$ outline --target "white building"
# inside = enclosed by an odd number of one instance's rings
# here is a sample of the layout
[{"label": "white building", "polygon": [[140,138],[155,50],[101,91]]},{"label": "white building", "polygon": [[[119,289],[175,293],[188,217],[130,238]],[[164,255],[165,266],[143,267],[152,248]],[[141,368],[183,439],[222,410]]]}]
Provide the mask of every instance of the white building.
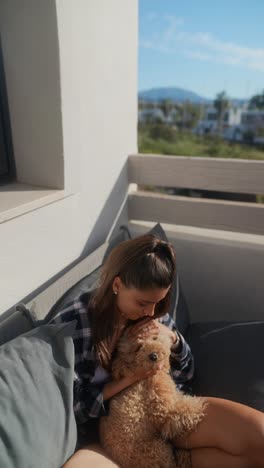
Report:
[{"label": "white building", "polygon": [[[205,109],[205,115],[204,119],[200,120],[197,125],[195,132],[199,134],[210,133],[215,133],[218,131],[219,123],[219,119],[217,110],[213,107]],[[231,107],[225,111],[223,115],[222,122],[222,127],[223,131],[231,127],[240,125],[241,121],[241,117],[244,109],[243,107]]]},{"label": "white building", "polygon": [[158,108],[143,109],[139,111],[138,115],[138,119],[139,123],[156,122],[165,122],[166,119],[165,118],[164,113],[161,108],[156,107]]},{"label": "white building", "polygon": [[259,129],[264,129],[264,111],[253,110],[249,110],[247,111],[242,113],[241,124],[245,127],[254,131],[258,130]]},{"label": "white building", "polygon": [[159,122],[164,123],[170,125],[175,124],[176,119],[178,115],[178,111],[176,108],[172,108],[168,113],[168,115],[165,115],[162,109],[158,107],[158,104],[157,107],[152,108],[148,109],[143,109],[139,111],[138,115],[138,119],[139,123],[155,122]]}]

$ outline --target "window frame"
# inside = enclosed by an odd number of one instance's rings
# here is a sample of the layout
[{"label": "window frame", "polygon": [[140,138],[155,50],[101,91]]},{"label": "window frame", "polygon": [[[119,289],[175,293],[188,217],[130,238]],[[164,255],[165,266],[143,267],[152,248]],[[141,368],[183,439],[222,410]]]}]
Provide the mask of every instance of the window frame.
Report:
[{"label": "window frame", "polygon": [[3,166],[6,166],[6,170],[1,174],[0,172],[0,185],[9,182],[14,181],[16,177],[16,173],[14,155],[12,142],[11,129],[10,119],[8,106],[7,91],[5,75],[4,70],[4,63],[2,50],[1,43],[1,37],[0,39],[0,158],[2,163],[3,161]]}]

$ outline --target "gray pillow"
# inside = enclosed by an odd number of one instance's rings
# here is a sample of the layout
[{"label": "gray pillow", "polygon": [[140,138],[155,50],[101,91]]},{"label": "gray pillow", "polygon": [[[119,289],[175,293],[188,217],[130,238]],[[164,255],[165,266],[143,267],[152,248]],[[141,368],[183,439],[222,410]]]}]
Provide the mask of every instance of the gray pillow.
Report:
[{"label": "gray pillow", "polygon": [[209,396],[219,397],[236,401],[250,406],[264,412],[264,367],[262,363],[262,358],[264,354],[264,321],[255,322],[250,321],[236,323],[220,322],[196,323],[189,326],[187,340],[190,345],[195,358],[195,377],[192,385],[192,389],[195,394]]},{"label": "gray pillow", "polygon": [[[100,276],[101,266],[100,266],[74,285],[68,290],[62,296],[52,307],[45,318],[44,322],[48,323],[56,316],[59,311],[63,310],[66,305],[71,302],[77,297],[84,293],[89,293],[96,288],[99,277]],[[109,245],[104,255],[102,262],[103,264],[106,259],[110,253],[117,245],[126,240],[131,236],[126,226],[121,226],[119,230],[115,236],[110,240]]]},{"label": "gray pillow", "polygon": [[101,267],[99,267],[81,280],[63,294],[63,296],[54,304],[49,312],[44,319],[43,323],[48,323],[56,316],[58,312],[62,310],[66,307],[68,303],[72,302],[75,298],[85,293],[90,293],[96,286],[97,282],[99,278]]},{"label": "gray pillow", "polygon": [[18,304],[15,311],[8,316],[8,317],[4,319],[0,319],[0,345],[10,341],[20,335],[29,331],[35,327],[35,321],[34,317],[30,311],[26,307],[24,304]]},{"label": "gray pillow", "polygon": [[0,347],[0,468],[58,468],[62,466],[75,450],[77,439],[76,425],[73,409],[74,348],[72,337],[75,327],[76,321],[65,324],[46,325],[36,328],[16,338]]},{"label": "gray pillow", "polygon": [[[176,276],[175,281],[172,285],[171,292],[171,303],[169,313],[176,323],[177,328],[185,337],[189,324],[189,313],[188,309],[181,286],[178,264],[176,261]],[[162,226],[158,222],[151,230],[146,233],[154,235],[158,237],[163,241],[168,242],[167,236]]]}]

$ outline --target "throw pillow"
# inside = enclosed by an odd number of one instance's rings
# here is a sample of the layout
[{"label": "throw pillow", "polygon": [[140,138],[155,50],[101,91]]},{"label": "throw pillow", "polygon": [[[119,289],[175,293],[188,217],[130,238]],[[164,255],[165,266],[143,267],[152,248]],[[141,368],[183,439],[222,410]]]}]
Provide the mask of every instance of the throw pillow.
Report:
[{"label": "throw pillow", "polygon": [[20,335],[29,331],[35,327],[35,321],[33,316],[29,310],[27,309],[25,305],[21,303],[17,305],[15,311],[6,318],[0,321],[0,345],[10,341]]},{"label": "throw pillow", "polygon": [[[66,305],[82,294],[91,292],[95,288],[100,275],[101,267],[99,267],[86,276],[81,280],[64,293],[64,294],[53,306],[45,318],[45,323],[49,323],[57,314],[59,311],[63,310]],[[121,226],[118,232],[114,235],[110,241],[107,249],[104,255],[102,262],[103,263],[115,246],[116,246],[123,241],[128,239],[131,236],[128,230],[125,226]]]},{"label": "throw pillow", "polygon": [[74,452],[77,439],[76,425],[73,410],[74,349],[72,337],[75,327],[75,322],[65,324],[55,325],[44,325],[28,332],[1,346],[0,351],[1,366],[0,371],[0,466],[6,468],[60,468]]},{"label": "throw pillow", "polygon": [[[189,314],[188,309],[181,286],[178,268],[176,263],[176,278],[174,283],[172,286],[171,306],[169,312],[172,317],[176,323],[177,328],[182,335],[186,335],[186,332],[189,325]],[[158,223],[149,231],[145,234],[152,234],[167,242],[168,242],[167,236],[162,226]]]}]

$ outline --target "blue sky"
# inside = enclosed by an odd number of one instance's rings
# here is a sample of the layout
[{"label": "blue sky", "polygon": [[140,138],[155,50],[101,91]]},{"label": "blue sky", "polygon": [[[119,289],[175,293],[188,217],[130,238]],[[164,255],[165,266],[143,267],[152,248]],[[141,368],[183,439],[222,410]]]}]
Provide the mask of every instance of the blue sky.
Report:
[{"label": "blue sky", "polygon": [[225,90],[230,97],[237,98],[246,98],[264,90],[264,0],[166,0],[139,0],[139,53],[138,88],[142,90],[158,87],[176,86],[196,92],[205,97],[213,98],[218,92]]}]

